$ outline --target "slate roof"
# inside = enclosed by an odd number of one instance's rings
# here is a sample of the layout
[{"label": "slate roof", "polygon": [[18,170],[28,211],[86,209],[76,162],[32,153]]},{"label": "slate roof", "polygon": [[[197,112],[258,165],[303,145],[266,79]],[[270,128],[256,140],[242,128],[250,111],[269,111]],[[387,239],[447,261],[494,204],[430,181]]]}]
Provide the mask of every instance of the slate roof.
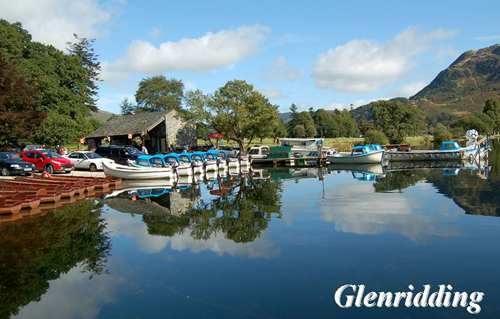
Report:
[{"label": "slate roof", "polygon": [[85,138],[92,138],[112,136],[123,136],[128,134],[129,132],[135,135],[139,134],[142,135],[145,127],[147,131],[151,130],[164,120],[164,118],[170,111],[165,112],[162,111],[158,112],[145,112],[137,114],[121,116],[117,116],[97,129]]}]

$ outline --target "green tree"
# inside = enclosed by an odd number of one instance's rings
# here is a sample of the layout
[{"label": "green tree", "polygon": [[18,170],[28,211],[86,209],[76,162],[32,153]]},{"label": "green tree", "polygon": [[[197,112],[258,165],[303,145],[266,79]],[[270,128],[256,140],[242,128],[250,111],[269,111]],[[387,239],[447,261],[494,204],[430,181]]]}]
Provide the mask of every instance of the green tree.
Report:
[{"label": "green tree", "polygon": [[277,124],[272,132],[272,137],[275,143],[276,143],[278,138],[288,137],[287,136],[288,132],[287,131],[287,126],[285,122],[280,118]]},{"label": "green tree", "polygon": [[438,123],[435,128],[433,133],[433,137],[434,147],[438,147],[439,146],[445,141],[449,141],[452,139],[452,135],[450,131],[443,125],[439,123]]},{"label": "green tree", "polygon": [[499,132],[500,130],[500,101],[492,99],[488,99],[487,101],[486,99],[485,105],[483,109],[483,113],[487,114],[494,122],[493,132]]},{"label": "green tree", "polygon": [[[222,134],[227,139],[235,141],[244,155],[246,153],[246,149],[252,142],[255,138],[268,134],[264,132],[272,132],[279,123],[278,107],[270,103],[262,94],[255,90],[253,86],[242,80],[227,81],[226,85],[220,88],[212,95],[207,95],[198,90],[188,93],[185,100],[188,110],[181,112],[187,120],[193,124],[202,125],[212,128]],[[247,140],[246,148],[244,143]]]},{"label": "green tree", "polygon": [[423,120],[424,114],[419,108],[407,105],[399,101],[378,101],[372,103],[372,109],[375,128],[383,132],[389,139],[391,143],[402,143],[405,137],[411,135],[422,134],[426,129],[426,125]]},{"label": "green tree", "polygon": [[293,136],[297,138],[303,138],[307,136],[306,130],[303,125],[299,124],[297,124],[293,129]]},{"label": "green tree", "polygon": [[12,63],[7,63],[4,59],[0,50],[0,143],[0,147],[12,146],[19,147],[29,142],[35,135],[36,129],[43,121],[46,115],[45,112],[37,112],[36,107],[35,90],[31,85],[27,84],[25,78],[17,73]]},{"label": "green tree", "polygon": [[289,128],[291,129],[291,135],[294,137],[299,137],[294,134],[295,126],[300,125],[304,127],[305,132],[304,136],[299,136],[302,137],[312,137],[316,136],[316,129],[313,118],[312,117],[310,113],[306,111],[302,111],[304,112],[296,113],[295,118],[292,119],[289,124]]},{"label": "green tree", "polygon": [[183,91],[184,89],[183,81],[172,78],[168,79],[162,75],[157,76],[149,77],[144,79],[139,83],[139,87],[135,95],[137,105],[137,109],[149,112],[162,111],[166,111],[174,109],[178,111],[181,109],[181,106],[184,95]]},{"label": "green tree", "polygon": [[85,90],[82,92],[85,99],[83,102],[93,111],[97,111],[97,108],[95,104],[98,91],[98,87],[97,82],[100,81],[99,76],[101,69],[100,63],[93,47],[95,39],[79,38],[75,33],[74,35],[76,42],[67,42],[69,54],[78,58],[86,73],[84,80],[85,86],[84,85]]},{"label": "green tree", "polygon": [[359,131],[358,126],[355,119],[354,118],[348,110],[342,110],[344,111],[334,113],[334,116],[340,128],[340,136],[345,137],[352,137],[357,136],[359,135]]},{"label": "green tree", "polygon": [[375,129],[374,125],[371,122],[367,121],[365,117],[363,116],[360,121],[358,125],[359,130],[362,135],[365,135],[368,131],[373,130]]},{"label": "green tree", "polygon": [[495,124],[493,120],[487,115],[483,113],[478,113],[468,116],[462,117],[452,122],[451,127],[455,129],[455,132],[460,132],[460,135],[464,135],[467,130],[475,129],[481,134],[488,134],[492,132]]},{"label": "green tree", "polygon": [[333,114],[323,109],[318,109],[315,113],[314,117],[314,121],[317,133],[319,137],[324,137],[328,138],[337,137],[340,135],[340,127]]},{"label": "green tree", "polygon": [[366,144],[380,144],[382,145],[390,143],[388,139],[383,132],[377,130],[371,129],[373,130],[370,130],[365,133],[364,142]]},{"label": "green tree", "polygon": [[124,115],[129,115],[133,114],[136,107],[128,98],[124,98],[120,104],[121,113],[119,114]]}]

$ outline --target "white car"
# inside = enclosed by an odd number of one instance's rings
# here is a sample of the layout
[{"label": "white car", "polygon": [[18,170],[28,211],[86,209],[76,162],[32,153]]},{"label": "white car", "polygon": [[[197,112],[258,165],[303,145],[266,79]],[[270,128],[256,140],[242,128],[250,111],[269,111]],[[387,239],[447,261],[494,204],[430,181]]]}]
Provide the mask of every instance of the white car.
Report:
[{"label": "white car", "polygon": [[78,152],[73,152],[66,157],[74,164],[75,169],[86,169],[94,172],[99,170],[103,170],[102,163],[114,163],[114,161],[110,159],[104,158],[96,153],[88,151],[76,151]]}]

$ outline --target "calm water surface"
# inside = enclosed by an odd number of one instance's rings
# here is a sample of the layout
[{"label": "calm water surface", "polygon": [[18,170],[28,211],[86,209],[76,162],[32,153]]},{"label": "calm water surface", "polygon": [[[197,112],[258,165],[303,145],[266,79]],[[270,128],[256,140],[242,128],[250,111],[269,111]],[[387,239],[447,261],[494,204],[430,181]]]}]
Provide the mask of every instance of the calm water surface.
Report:
[{"label": "calm water surface", "polygon": [[454,291],[483,291],[485,295],[478,317],[498,318],[500,314],[500,178],[497,163],[499,148],[495,148],[490,160],[491,171],[473,166],[459,168],[407,169],[393,167],[383,172],[374,166],[351,170],[332,166],[328,171],[280,169],[253,173],[254,177],[233,177],[172,190],[154,189],[130,190],[104,198],[84,201],[37,218],[0,228],[0,317],[39,318],[375,318],[399,317],[412,318],[432,317],[453,318],[470,316],[465,308],[338,308],[333,299],[334,292],[343,284],[365,284],[368,291],[407,291],[410,283],[420,292],[422,285],[452,284]]}]

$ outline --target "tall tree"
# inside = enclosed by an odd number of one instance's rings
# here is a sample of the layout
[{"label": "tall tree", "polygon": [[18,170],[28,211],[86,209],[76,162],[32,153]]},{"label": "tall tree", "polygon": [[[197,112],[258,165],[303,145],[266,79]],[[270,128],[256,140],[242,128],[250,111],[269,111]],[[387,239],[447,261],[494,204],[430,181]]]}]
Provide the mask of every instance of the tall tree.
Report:
[{"label": "tall tree", "polygon": [[[242,80],[227,81],[226,85],[220,88],[212,95],[205,95],[200,91],[196,91],[186,94],[186,105],[190,108],[185,112],[185,118],[195,124],[201,123],[221,133],[228,139],[235,141],[244,155],[246,148],[252,143],[253,139],[267,132],[272,132],[279,122],[278,106],[272,104],[260,93],[254,90],[253,86]],[[246,147],[244,143],[246,139],[248,141]]]},{"label": "tall tree", "polygon": [[19,147],[23,144],[28,143],[35,133],[37,128],[43,121],[46,116],[45,112],[37,112],[36,107],[35,90],[31,85],[27,84],[25,78],[17,73],[13,65],[5,61],[0,50],[0,143],[0,147],[11,146]]},{"label": "tall tree", "polygon": [[101,69],[100,63],[93,47],[95,39],[79,38],[75,33],[74,35],[76,42],[67,42],[69,55],[78,57],[81,64],[86,71],[86,75],[84,80],[85,84],[84,96],[87,98],[83,101],[94,111],[98,111],[95,103],[97,99],[98,89],[97,81],[100,81],[99,76]]},{"label": "tall tree", "polygon": [[424,114],[419,108],[408,105],[406,105],[399,101],[378,101],[372,103],[373,118],[376,129],[382,131],[389,139],[391,143],[401,143],[407,135],[421,134],[426,130],[426,126],[423,120]]},{"label": "tall tree", "polygon": [[317,133],[319,137],[328,137],[326,138],[338,137],[340,134],[340,128],[339,124],[335,119],[333,114],[323,109],[318,109],[314,115],[314,121],[316,128]]},{"label": "tall tree", "polygon": [[137,108],[147,112],[175,110],[180,110],[184,95],[183,91],[184,87],[183,81],[172,78],[168,79],[162,75],[157,76],[149,77],[144,79],[139,83],[139,87],[135,95],[137,106]]},{"label": "tall tree", "polygon": [[133,114],[136,107],[128,98],[124,98],[120,104],[121,113],[119,114],[124,115],[128,115]]},{"label": "tall tree", "polygon": [[488,99],[487,101],[486,99],[485,105],[483,109],[483,113],[487,114],[494,122],[494,128],[493,128],[495,132],[499,132],[500,130],[500,101],[492,99]]}]

